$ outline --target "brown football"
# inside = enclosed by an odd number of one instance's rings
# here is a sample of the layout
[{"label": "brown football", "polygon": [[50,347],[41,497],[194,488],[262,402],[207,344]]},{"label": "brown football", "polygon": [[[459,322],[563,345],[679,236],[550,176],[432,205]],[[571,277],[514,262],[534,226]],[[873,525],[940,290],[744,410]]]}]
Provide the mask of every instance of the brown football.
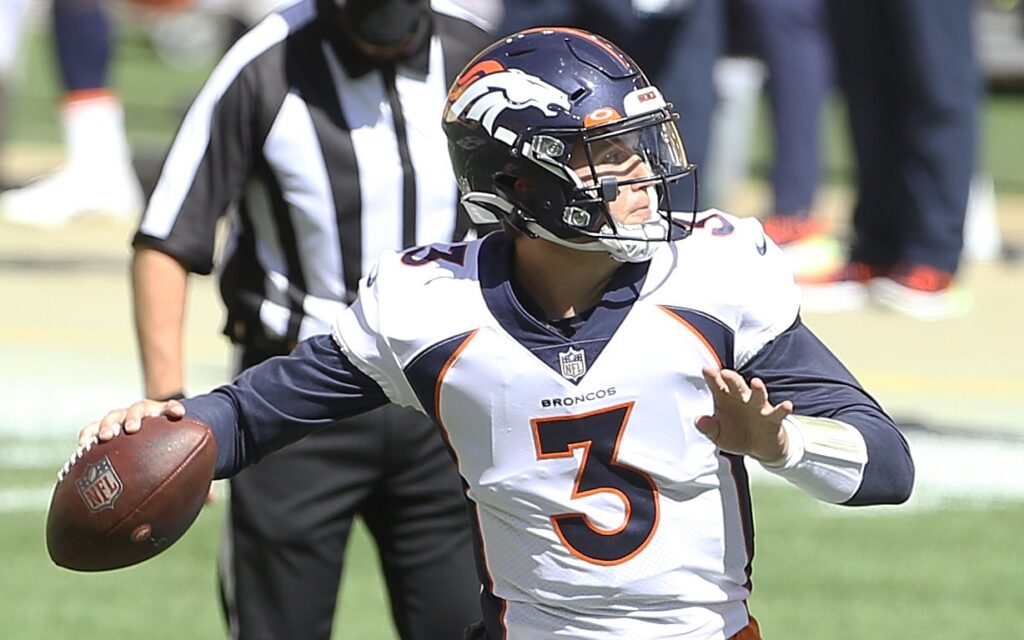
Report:
[{"label": "brown football", "polygon": [[52,560],[59,566],[80,571],[103,571],[133,565],[155,556],[180,538],[196,518],[204,503],[213,474],[216,457],[216,442],[207,425],[189,418],[173,420],[163,417],[143,418],[142,429],[132,434],[122,433],[110,440],[79,448],[60,473],[49,508],[46,529],[47,548]]}]

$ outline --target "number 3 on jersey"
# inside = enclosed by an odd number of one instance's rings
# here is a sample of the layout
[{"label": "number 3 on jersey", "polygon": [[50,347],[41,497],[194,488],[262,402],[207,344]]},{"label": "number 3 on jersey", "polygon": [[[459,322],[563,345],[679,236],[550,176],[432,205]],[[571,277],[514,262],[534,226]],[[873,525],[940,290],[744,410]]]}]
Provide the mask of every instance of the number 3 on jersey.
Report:
[{"label": "number 3 on jersey", "polygon": [[551,521],[560,540],[574,555],[594,564],[613,565],[627,561],[642,550],[652,537],[658,521],[658,491],[652,479],[646,473],[617,461],[618,448],[633,408],[633,402],[574,416],[534,419],[532,423],[538,460],[572,457],[574,449],[583,449],[582,462],[573,487],[572,498],[577,499],[600,493],[611,493],[623,501],[625,508],[624,522],[618,527],[609,531],[595,526],[584,513],[568,513],[551,516]]}]

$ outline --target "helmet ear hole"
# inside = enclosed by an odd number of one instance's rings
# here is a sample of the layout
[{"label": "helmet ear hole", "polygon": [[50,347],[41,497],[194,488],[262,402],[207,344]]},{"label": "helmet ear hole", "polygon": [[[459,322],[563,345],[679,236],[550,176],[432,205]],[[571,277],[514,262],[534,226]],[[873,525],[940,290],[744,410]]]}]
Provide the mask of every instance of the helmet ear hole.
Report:
[{"label": "helmet ear hole", "polygon": [[520,179],[516,176],[506,173],[495,173],[492,177],[494,186],[500,193],[509,194],[515,194],[523,192],[522,188],[518,186]]},{"label": "helmet ear hole", "polygon": [[521,194],[530,192],[536,188],[536,184],[534,181],[520,177],[515,179],[513,187],[516,192]]},{"label": "helmet ear hole", "polygon": [[532,182],[518,176],[502,172],[493,174],[492,178],[495,192],[504,199],[513,204],[515,210],[520,211],[522,203],[529,199]]}]

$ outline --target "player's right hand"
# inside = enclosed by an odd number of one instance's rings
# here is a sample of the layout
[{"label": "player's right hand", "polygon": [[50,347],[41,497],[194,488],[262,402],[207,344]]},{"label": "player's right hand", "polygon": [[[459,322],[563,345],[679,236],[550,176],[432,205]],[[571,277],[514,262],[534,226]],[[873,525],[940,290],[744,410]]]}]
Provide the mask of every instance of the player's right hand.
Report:
[{"label": "player's right hand", "polygon": [[697,429],[715,443],[720,449],[729,453],[751,456],[759,460],[771,462],[782,458],[787,453],[788,441],[782,422],[793,410],[792,402],[788,400],[773,405],[769,400],[767,388],[762,380],[754,377],[749,383],[736,371],[705,366],[702,373],[714,399],[714,414],[700,417],[694,422]]},{"label": "player's right hand", "polygon": [[107,441],[119,434],[122,429],[127,433],[137,432],[141,427],[142,418],[162,415],[175,419],[183,417],[186,411],[184,406],[181,402],[174,400],[164,402],[152,400],[140,400],[125,408],[112,410],[99,420],[88,423],[80,430],[78,442],[80,446],[84,446],[95,437],[100,441]]}]

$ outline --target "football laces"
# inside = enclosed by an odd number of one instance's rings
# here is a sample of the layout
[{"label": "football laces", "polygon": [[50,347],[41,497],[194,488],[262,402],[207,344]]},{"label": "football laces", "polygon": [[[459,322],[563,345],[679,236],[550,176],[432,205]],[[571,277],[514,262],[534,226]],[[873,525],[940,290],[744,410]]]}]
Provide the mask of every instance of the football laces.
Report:
[{"label": "football laces", "polygon": [[57,474],[58,482],[62,482],[74,464],[98,442],[98,436],[94,436],[84,444],[79,446]]}]

